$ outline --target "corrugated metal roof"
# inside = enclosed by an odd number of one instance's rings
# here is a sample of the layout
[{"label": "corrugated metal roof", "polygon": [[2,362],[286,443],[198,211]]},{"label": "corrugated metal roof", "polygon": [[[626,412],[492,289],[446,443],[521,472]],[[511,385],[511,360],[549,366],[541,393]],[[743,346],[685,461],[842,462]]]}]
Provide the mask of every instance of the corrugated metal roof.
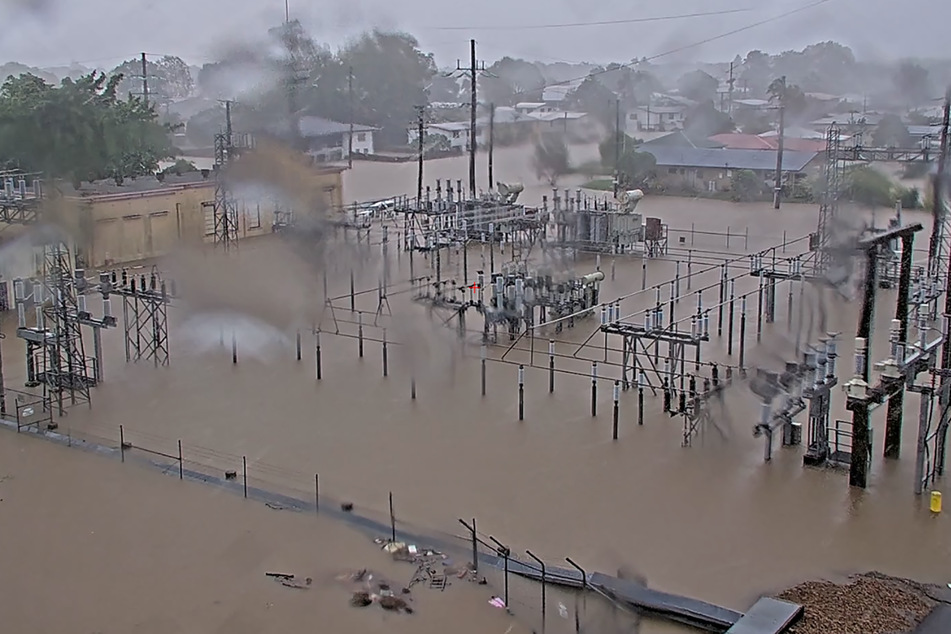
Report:
[{"label": "corrugated metal roof", "polygon": [[[299,121],[300,134],[304,137],[318,137],[348,133],[350,129],[350,123],[342,123],[315,116],[302,116]],[[378,130],[377,128],[360,124],[353,124],[353,130],[355,133],[362,132],[370,132]]]},{"label": "corrugated metal roof", "polygon": [[[766,150],[710,149],[705,148],[659,147],[642,148],[654,155],[658,165],[669,167],[713,168],[764,170],[775,169],[776,161],[776,153]],[[796,172],[800,171],[817,156],[817,152],[799,152],[789,151],[783,153],[783,162],[782,167],[784,171]]]}]

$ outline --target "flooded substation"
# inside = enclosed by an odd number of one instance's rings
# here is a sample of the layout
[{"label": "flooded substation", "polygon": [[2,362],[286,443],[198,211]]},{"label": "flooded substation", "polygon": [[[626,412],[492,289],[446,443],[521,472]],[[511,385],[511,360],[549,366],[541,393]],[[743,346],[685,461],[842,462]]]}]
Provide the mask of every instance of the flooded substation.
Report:
[{"label": "flooded substation", "polygon": [[[506,186],[474,194],[441,176],[428,179],[420,197],[395,189],[378,203],[333,210],[318,231],[293,228],[226,249],[181,251],[154,266],[103,272],[75,271],[61,246],[47,248],[47,278],[16,285],[18,312],[5,316],[3,350],[7,418],[54,431],[77,443],[94,443],[186,469],[330,506],[351,502],[355,512],[418,535],[439,536],[466,553],[474,527],[488,583],[531,628],[541,623],[539,584],[511,572],[534,556],[587,586],[590,573],[641,579],[651,589],[721,606],[722,632],[761,598],[808,579],[872,570],[945,584],[951,551],[948,516],[929,512],[930,492],[945,489],[941,422],[947,422],[944,298],[948,255],[944,232],[929,255],[930,216],[901,211],[886,229],[863,230],[864,212],[827,199],[822,205],[742,204],[626,193],[616,200],[576,189]],[[550,587],[544,620],[548,631],[574,631],[580,615],[597,615],[599,598]],[[358,178],[378,188],[382,165],[366,164],[348,173],[348,188],[359,191]],[[643,633],[688,631],[659,617],[639,623]],[[488,560],[501,551],[512,567],[509,576]]]}]

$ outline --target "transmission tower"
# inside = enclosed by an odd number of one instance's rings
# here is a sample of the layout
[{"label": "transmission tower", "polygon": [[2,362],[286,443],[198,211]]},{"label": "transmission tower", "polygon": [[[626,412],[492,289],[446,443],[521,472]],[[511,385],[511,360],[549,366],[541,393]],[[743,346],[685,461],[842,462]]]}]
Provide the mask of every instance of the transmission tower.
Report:
[{"label": "transmission tower", "polygon": [[228,168],[235,154],[235,148],[231,117],[231,100],[225,101],[226,125],[224,133],[215,134],[215,189],[213,213],[214,219],[214,242],[216,246],[220,246],[226,251],[237,245],[238,229],[238,221],[237,208],[228,188]]},{"label": "transmission tower", "polygon": [[476,172],[477,130],[476,120],[477,108],[477,76],[481,73],[485,73],[485,67],[484,62],[478,62],[476,56],[476,40],[472,39],[470,43],[470,63],[469,67],[463,67],[458,59],[456,71],[468,76],[470,83],[470,124],[468,149],[469,155],[469,198],[476,198]]},{"label": "transmission tower", "polygon": [[169,365],[169,341],[167,319],[167,308],[176,292],[174,283],[167,284],[154,265],[148,274],[139,274],[131,273],[126,269],[104,273],[102,285],[107,285],[112,293],[123,296],[123,321],[125,357],[127,362],[152,361],[156,367]]},{"label": "transmission tower", "polygon": [[836,219],[839,199],[841,192],[844,167],[841,150],[841,135],[840,128],[834,123],[828,129],[826,135],[826,160],[824,168],[824,188],[821,194],[821,198],[817,231],[813,247],[816,252],[816,276],[824,276],[829,266],[831,258],[830,250],[832,246],[831,231]]}]

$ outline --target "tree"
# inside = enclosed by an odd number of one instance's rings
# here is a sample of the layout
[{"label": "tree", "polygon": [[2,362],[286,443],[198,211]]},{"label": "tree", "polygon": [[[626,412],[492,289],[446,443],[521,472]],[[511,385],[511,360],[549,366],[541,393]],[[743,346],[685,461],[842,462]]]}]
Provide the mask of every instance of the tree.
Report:
[{"label": "tree", "polygon": [[[406,124],[415,118],[415,106],[426,102],[426,88],[436,71],[432,55],[421,52],[417,40],[410,35],[376,30],[365,35],[342,50],[338,56],[340,69],[353,68],[354,117],[358,122],[383,128],[378,135],[380,144],[405,144]],[[322,90],[319,79],[314,92],[319,93],[334,90],[334,80],[329,81],[330,85]],[[346,121],[345,112],[338,115],[339,120]],[[338,90],[338,94],[346,98],[346,90]]]},{"label": "tree", "polygon": [[[189,67],[180,57],[165,56],[157,61],[146,60],[146,70],[150,101],[163,104],[190,96],[194,86]],[[143,92],[142,69],[141,60],[133,58],[118,65],[109,74],[122,76],[117,89],[118,93],[122,95],[132,94],[141,96]]]},{"label": "tree", "polygon": [[899,66],[895,73],[893,81],[895,86],[908,101],[916,105],[923,103],[930,95],[931,88],[928,70],[916,63],[909,61],[904,61]]},{"label": "tree", "polygon": [[718,110],[711,101],[707,101],[690,108],[685,116],[684,131],[689,137],[701,139],[718,134],[729,133],[735,131],[735,125],[731,117],[727,114]]},{"label": "tree", "polygon": [[802,89],[797,85],[788,83],[786,76],[781,76],[770,83],[767,89],[767,93],[771,102],[785,109],[785,116],[787,121],[794,121],[802,117],[805,113],[808,106],[808,102]]},{"label": "tree", "polygon": [[656,167],[656,159],[653,154],[646,152],[629,151],[621,156],[618,166],[618,173],[622,189],[645,187],[655,175]]},{"label": "tree", "polygon": [[44,172],[50,178],[69,178],[75,182],[111,177],[121,184],[122,179],[156,172],[158,161],[169,157],[172,153],[166,129],[157,124],[154,107],[135,97],[120,100],[117,95],[122,75],[109,76],[95,72],[75,80],[65,78],[57,88],[35,76],[27,75],[8,79],[0,89],[0,163],[14,163],[27,170]]},{"label": "tree", "polygon": [[[599,152],[601,159],[601,165],[612,170],[615,166],[615,160],[618,148],[616,142],[616,135],[613,133],[599,144]],[[620,155],[622,156],[631,151],[643,141],[631,137],[622,131],[619,133],[620,149]]]},{"label": "tree", "polygon": [[888,176],[871,167],[863,166],[852,169],[849,174],[848,185],[848,190],[853,201],[870,208],[881,207],[890,207],[896,201],[893,183]]},{"label": "tree", "polygon": [[719,86],[719,81],[710,75],[700,70],[696,70],[687,73],[680,77],[677,83],[678,88],[681,94],[689,99],[699,102],[713,101],[716,97]]},{"label": "tree", "polygon": [[898,116],[894,114],[885,114],[872,134],[872,140],[875,145],[879,147],[890,147],[907,148],[912,146],[912,141],[908,129]]},{"label": "tree", "polygon": [[752,170],[736,170],[731,179],[731,185],[732,199],[737,202],[748,202],[756,200],[762,196],[764,188],[763,183]]},{"label": "tree", "polygon": [[770,56],[757,49],[748,53],[743,63],[743,69],[740,75],[741,84],[748,87],[751,93],[756,94],[765,94],[770,81],[769,77],[772,74]]},{"label": "tree", "polygon": [[560,177],[570,172],[570,159],[565,134],[558,132],[549,132],[540,134],[536,137],[534,150],[533,163],[537,178],[546,180],[552,187],[556,187]]},{"label": "tree", "polygon": [[545,87],[545,79],[540,69],[534,64],[525,60],[508,57],[504,57],[491,65],[487,70],[487,74],[482,76],[478,79],[482,100],[499,105],[513,105],[518,102],[540,101]]},{"label": "tree", "polygon": [[601,82],[597,76],[588,76],[578,87],[568,95],[567,103],[569,107],[588,113],[607,130],[612,130],[616,128],[617,108],[617,96]]}]

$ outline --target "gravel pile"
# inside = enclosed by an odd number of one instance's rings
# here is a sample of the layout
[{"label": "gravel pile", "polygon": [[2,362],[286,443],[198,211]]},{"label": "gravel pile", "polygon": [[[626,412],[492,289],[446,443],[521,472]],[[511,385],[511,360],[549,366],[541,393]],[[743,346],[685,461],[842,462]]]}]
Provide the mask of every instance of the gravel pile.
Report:
[{"label": "gravel pile", "polygon": [[827,581],[812,581],[801,584],[780,594],[778,598],[804,605],[804,618],[788,632],[795,634],[897,634],[910,632],[931,610],[936,603],[928,595],[927,587],[908,580],[890,577],[876,573],[853,576],[848,584],[838,584]]}]

